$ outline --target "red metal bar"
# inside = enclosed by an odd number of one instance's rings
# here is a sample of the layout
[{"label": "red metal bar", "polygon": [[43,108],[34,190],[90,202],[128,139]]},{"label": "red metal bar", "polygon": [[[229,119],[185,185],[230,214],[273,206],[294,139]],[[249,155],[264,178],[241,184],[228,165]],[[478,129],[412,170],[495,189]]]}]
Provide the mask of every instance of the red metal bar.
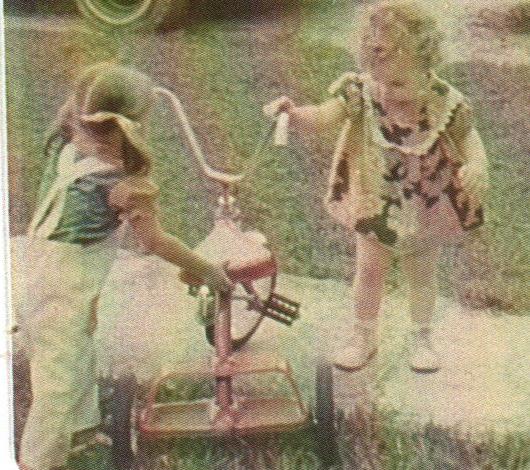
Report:
[{"label": "red metal bar", "polygon": [[[231,322],[231,293],[218,293],[216,299],[218,303],[217,307],[215,325],[215,344],[217,359],[220,364],[224,363],[231,357],[232,353]],[[220,409],[221,414],[229,413],[232,403],[232,377],[216,377],[216,402]]]}]

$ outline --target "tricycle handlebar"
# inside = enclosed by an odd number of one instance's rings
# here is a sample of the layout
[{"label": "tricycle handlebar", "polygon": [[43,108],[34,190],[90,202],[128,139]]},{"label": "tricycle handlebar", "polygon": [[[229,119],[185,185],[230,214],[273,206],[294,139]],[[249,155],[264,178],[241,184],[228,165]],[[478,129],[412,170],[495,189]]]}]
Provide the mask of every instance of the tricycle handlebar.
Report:
[{"label": "tricycle handlebar", "polygon": [[279,146],[286,146],[288,143],[288,135],[289,121],[290,117],[287,112],[281,112],[277,117],[276,122],[276,126],[274,136],[274,145]]},{"label": "tricycle handlebar", "polygon": [[226,173],[215,169],[210,166],[207,161],[198,142],[193,129],[190,124],[181,102],[173,92],[168,89],[161,87],[156,87],[155,92],[168,98],[179,121],[182,126],[185,135],[192,152],[199,164],[203,172],[207,177],[224,185],[230,185],[240,182],[244,177],[245,173],[236,174]]}]

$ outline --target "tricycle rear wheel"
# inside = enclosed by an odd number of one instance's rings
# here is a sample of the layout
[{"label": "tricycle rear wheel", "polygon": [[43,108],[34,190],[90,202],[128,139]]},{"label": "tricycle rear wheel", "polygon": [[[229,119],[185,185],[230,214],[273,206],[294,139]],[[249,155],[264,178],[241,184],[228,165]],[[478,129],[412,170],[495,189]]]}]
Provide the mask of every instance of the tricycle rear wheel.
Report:
[{"label": "tricycle rear wheel", "polygon": [[317,363],[316,376],[314,417],[315,445],[315,451],[321,462],[322,468],[326,469],[340,465],[340,456],[336,436],[337,432],[335,424],[336,418],[334,400],[333,367],[331,363],[325,358],[320,358]]},{"label": "tricycle rear wheel", "polygon": [[135,427],[135,403],[138,391],[138,385],[134,375],[124,375],[113,381],[112,380],[108,407],[109,419],[108,433],[112,440],[112,460],[115,468],[119,470],[130,470],[134,468],[136,458],[134,437]]}]

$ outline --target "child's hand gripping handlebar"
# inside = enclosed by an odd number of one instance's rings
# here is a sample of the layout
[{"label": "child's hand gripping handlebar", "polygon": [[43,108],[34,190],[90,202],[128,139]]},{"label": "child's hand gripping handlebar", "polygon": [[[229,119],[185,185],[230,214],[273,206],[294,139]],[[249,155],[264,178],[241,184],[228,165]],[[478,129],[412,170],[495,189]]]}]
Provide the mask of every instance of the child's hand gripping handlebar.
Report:
[{"label": "child's hand gripping handlebar", "polygon": [[213,291],[229,292],[235,288],[234,284],[232,281],[228,267],[228,263],[221,264],[223,265],[215,264],[211,265],[203,277],[198,277],[188,271],[181,270],[179,274],[179,279],[184,283],[197,289],[203,286],[209,286]]}]

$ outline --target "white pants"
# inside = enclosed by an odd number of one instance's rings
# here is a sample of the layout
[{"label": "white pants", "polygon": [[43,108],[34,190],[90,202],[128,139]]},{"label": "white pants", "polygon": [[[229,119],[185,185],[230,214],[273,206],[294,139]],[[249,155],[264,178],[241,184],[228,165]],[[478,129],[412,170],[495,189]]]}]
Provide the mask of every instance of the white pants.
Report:
[{"label": "white pants", "polygon": [[85,248],[78,245],[33,239],[28,246],[27,295],[21,326],[26,339],[30,358],[33,400],[22,438],[20,453],[20,461],[34,470],[47,470],[52,467],[66,465],[73,432],[96,426],[100,423],[98,400],[96,359],[91,328],[91,321],[97,297],[115,256],[115,249],[112,243],[104,242]]}]

